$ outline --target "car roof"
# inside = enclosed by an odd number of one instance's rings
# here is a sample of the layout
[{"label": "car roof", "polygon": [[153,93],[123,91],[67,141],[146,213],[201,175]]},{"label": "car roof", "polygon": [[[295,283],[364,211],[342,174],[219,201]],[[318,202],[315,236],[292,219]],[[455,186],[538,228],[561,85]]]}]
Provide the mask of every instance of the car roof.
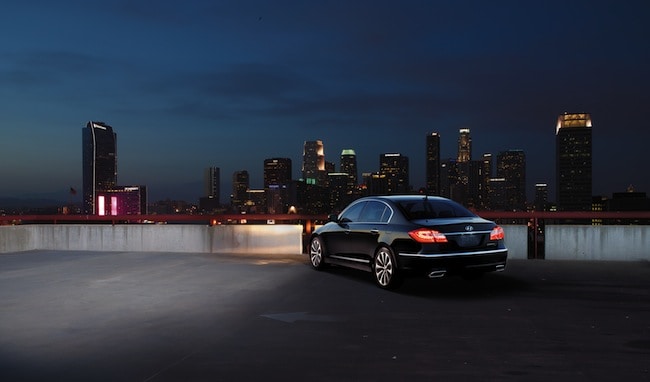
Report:
[{"label": "car roof", "polygon": [[404,201],[417,200],[427,199],[442,200],[450,200],[443,197],[430,195],[412,194],[407,195],[394,195],[376,196],[372,196],[361,198],[364,200],[388,200],[396,202]]}]

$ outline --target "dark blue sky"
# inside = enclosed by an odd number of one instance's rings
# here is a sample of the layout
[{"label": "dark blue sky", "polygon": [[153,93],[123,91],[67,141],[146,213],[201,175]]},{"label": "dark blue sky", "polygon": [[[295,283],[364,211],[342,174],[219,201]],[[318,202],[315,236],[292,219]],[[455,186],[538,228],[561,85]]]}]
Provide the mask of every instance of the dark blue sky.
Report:
[{"label": "dark blue sky", "polygon": [[456,156],[458,128],[471,128],[474,160],[486,153],[523,148],[527,157],[527,183],[547,182],[554,191],[555,123],[562,111],[592,113],[594,149],[594,193],[608,196],[633,184],[638,191],[650,192],[650,176],[645,165],[650,137],[648,122],[650,68],[650,3],[643,1],[199,1],[4,1],[0,18],[0,197],[62,192],[81,185],[81,129],[89,119],[111,124],[118,135],[118,181],[122,184],[147,184],[152,198],[199,198],[204,167],[220,166],[224,195],[230,192],[232,172],[246,169],[251,174],[253,187],[262,187],[263,159],[273,157],[292,158],[295,178],[299,178],[303,141],[323,139],[326,159],[338,165],[342,148],[355,149],[361,172],[378,171],[380,153],[398,152],[411,158],[411,182],[416,188],[424,185],[425,135],[432,131],[442,133],[442,157]]}]

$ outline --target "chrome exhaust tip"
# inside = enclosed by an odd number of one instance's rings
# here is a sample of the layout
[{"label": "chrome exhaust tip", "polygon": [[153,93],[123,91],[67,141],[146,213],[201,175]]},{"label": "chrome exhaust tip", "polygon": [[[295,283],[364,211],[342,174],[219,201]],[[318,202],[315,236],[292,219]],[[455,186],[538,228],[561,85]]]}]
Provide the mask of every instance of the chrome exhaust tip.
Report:
[{"label": "chrome exhaust tip", "polygon": [[431,271],[428,275],[429,278],[440,278],[445,276],[446,274],[446,270],[434,270],[436,271]]}]

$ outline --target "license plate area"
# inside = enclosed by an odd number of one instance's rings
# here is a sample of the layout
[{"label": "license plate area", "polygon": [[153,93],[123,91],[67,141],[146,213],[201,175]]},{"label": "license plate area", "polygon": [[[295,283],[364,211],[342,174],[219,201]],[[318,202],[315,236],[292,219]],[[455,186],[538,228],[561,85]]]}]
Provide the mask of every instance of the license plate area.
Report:
[{"label": "license plate area", "polygon": [[472,234],[463,234],[465,235],[460,235],[456,237],[456,242],[458,246],[463,248],[470,247],[475,247],[480,245],[482,240],[482,235]]}]

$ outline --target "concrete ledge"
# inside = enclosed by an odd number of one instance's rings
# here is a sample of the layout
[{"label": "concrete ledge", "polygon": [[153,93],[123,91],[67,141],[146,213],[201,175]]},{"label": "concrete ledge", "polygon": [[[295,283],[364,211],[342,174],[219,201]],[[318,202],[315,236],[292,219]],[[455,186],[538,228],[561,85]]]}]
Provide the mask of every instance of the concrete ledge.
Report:
[{"label": "concrete ledge", "polygon": [[505,236],[505,244],[508,249],[508,259],[528,259],[528,248],[527,239],[528,235],[527,230],[527,226],[521,225],[501,225],[504,230]]},{"label": "concrete ledge", "polygon": [[[213,227],[202,225],[161,225],[135,224],[113,225],[62,225],[38,225],[0,226],[0,253],[42,250],[123,251],[146,252],[219,253],[242,254],[249,253],[264,254],[301,254],[303,226],[299,225],[218,225]],[[619,226],[547,225],[545,237],[545,258],[551,260],[575,260],[650,261],[650,226]],[[503,225],[510,259],[527,259],[528,247],[528,228],[523,225]]]},{"label": "concrete ledge", "polygon": [[556,225],[554,226],[546,226],[545,248],[546,254],[545,258],[551,260],[605,260],[628,261],[650,260],[650,226],[616,226]]},{"label": "concrete ledge", "polygon": [[25,251],[38,249],[55,250],[70,250],[160,252],[218,253],[298,254],[302,253],[302,225],[221,225],[212,227],[200,225],[25,225],[23,226],[0,226],[0,253]]},{"label": "concrete ledge", "polygon": [[302,254],[302,235],[303,229],[302,225],[223,225],[221,226],[210,227],[210,232],[212,236],[210,242],[209,252],[214,253],[233,253],[237,254],[244,253],[271,254]]}]

